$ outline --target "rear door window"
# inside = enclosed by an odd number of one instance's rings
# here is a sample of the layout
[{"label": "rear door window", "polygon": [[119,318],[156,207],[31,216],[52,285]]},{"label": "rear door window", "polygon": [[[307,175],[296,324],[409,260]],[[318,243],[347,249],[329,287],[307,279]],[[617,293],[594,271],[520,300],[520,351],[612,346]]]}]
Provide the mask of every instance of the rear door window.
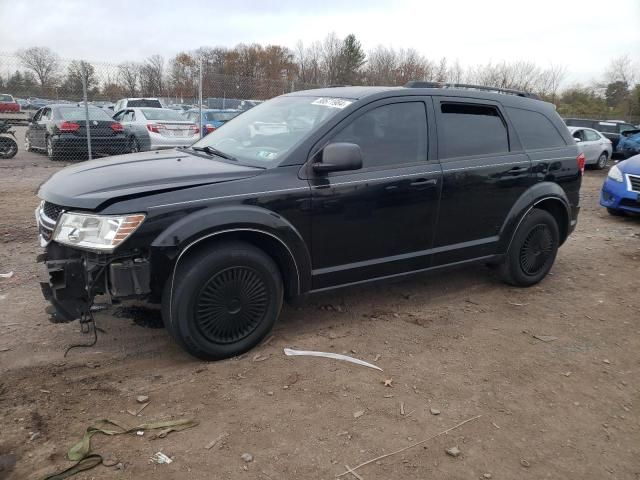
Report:
[{"label": "rear door window", "polygon": [[354,143],[360,146],[363,154],[363,168],[391,167],[399,165],[419,162],[427,160],[427,143],[428,139],[425,107],[423,102],[405,102],[385,105],[373,109],[356,118],[342,130],[332,139],[332,143],[343,142]]},{"label": "rear door window", "polygon": [[3,94],[1,95],[0,96],[0,102],[7,103],[13,103],[14,101],[13,97],[11,95]]},{"label": "rear door window", "polygon": [[594,131],[590,130],[584,130],[585,138],[586,141],[600,141],[601,139],[599,135],[599,134]]},{"label": "rear door window", "polygon": [[565,146],[566,144],[562,136],[550,120],[545,116],[538,112],[518,108],[506,107],[507,113],[517,133],[524,148],[528,150],[533,149],[548,148]]},{"label": "rear door window", "polygon": [[485,105],[472,103],[444,102],[440,105],[441,114],[438,121],[438,145],[439,159],[501,153],[509,152],[509,140],[507,127],[497,107],[492,105]]}]

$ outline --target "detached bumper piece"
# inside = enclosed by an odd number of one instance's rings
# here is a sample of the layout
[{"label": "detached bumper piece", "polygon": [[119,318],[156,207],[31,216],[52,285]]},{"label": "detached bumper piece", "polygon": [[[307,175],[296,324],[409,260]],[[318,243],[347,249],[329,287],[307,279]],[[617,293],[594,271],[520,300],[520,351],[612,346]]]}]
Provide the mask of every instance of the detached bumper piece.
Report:
[{"label": "detached bumper piece", "polygon": [[49,277],[49,282],[41,282],[41,287],[44,297],[51,303],[55,310],[51,314],[50,320],[55,323],[69,322],[81,317],[82,313],[88,311],[89,303],[86,287],[86,272],[81,258],[76,259],[46,261],[46,266]]},{"label": "detached bumper piece", "polygon": [[121,298],[142,297],[150,293],[150,267],[148,259],[123,255],[117,256],[92,254],[62,247],[52,242],[47,248],[47,253],[39,258],[45,265],[48,276],[48,282],[40,282],[43,295],[53,307],[48,310],[51,316],[50,320],[55,323],[69,322],[80,318],[88,312],[96,295],[106,295],[112,298]]}]

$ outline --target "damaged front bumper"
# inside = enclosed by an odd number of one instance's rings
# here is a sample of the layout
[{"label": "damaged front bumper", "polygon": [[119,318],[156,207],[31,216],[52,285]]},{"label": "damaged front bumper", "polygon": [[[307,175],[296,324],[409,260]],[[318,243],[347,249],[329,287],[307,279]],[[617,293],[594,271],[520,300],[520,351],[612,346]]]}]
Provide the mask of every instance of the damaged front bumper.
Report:
[{"label": "damaged front bumper", "polygon": [[39,256],[37,260],[44,264],[47,277],[41,284],[42,293],[54,308],[50,319],[55,322],[66,322],[81,318],[84,314],[88,313],[96,295],[105,295],[107,299],[144,298],[150,293],[150,267],[149,262],[142,252],[133,251],[115,254],[100,254],[69,248],[50,241],[45,248],[45,253]]}]

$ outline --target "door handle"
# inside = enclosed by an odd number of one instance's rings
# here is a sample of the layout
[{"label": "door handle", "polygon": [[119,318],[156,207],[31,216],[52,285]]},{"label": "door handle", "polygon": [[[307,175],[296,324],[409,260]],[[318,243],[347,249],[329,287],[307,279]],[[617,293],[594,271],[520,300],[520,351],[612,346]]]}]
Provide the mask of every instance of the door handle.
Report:
[{"label": "door handle", "polygon": [[419,178],[411,182],[410,181],[410,186],[414,187],[415,186],[419,186],[436,185],[438,180],[434,179]]},{"label": "door handle", "polygon": [[508,172],[509,174],[514,175],[520,174],[528,171],[529,169],[529,167],[512,167]]}]

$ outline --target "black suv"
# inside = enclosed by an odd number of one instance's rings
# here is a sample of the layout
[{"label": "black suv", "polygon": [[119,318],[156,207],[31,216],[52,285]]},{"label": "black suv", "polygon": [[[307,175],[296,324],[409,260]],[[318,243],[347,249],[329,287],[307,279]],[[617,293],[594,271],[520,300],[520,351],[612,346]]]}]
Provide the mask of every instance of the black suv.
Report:
[{"label": "black suv", "polygon": [[526,287],[541,281],[552,267],[558,249],[576,225],[584,159],[554,107],[525,93],[465,86],[441,86],[416,83],[403,87],[338,87],[291,93],[263,103],[237,117],[189,148],[138,153],[70,166],[52,176],[38,191],[42,202],[36,212],[49,282],[42,285],[59,321],[86,317],[96,294],[114,298],[143,298],[161,304],[164,322],[172,337],[191,354],[207,360],[234,356],[255,346],[273,327],[284,302],[314,292],[473,262],[493,264],[508,283]]}]

